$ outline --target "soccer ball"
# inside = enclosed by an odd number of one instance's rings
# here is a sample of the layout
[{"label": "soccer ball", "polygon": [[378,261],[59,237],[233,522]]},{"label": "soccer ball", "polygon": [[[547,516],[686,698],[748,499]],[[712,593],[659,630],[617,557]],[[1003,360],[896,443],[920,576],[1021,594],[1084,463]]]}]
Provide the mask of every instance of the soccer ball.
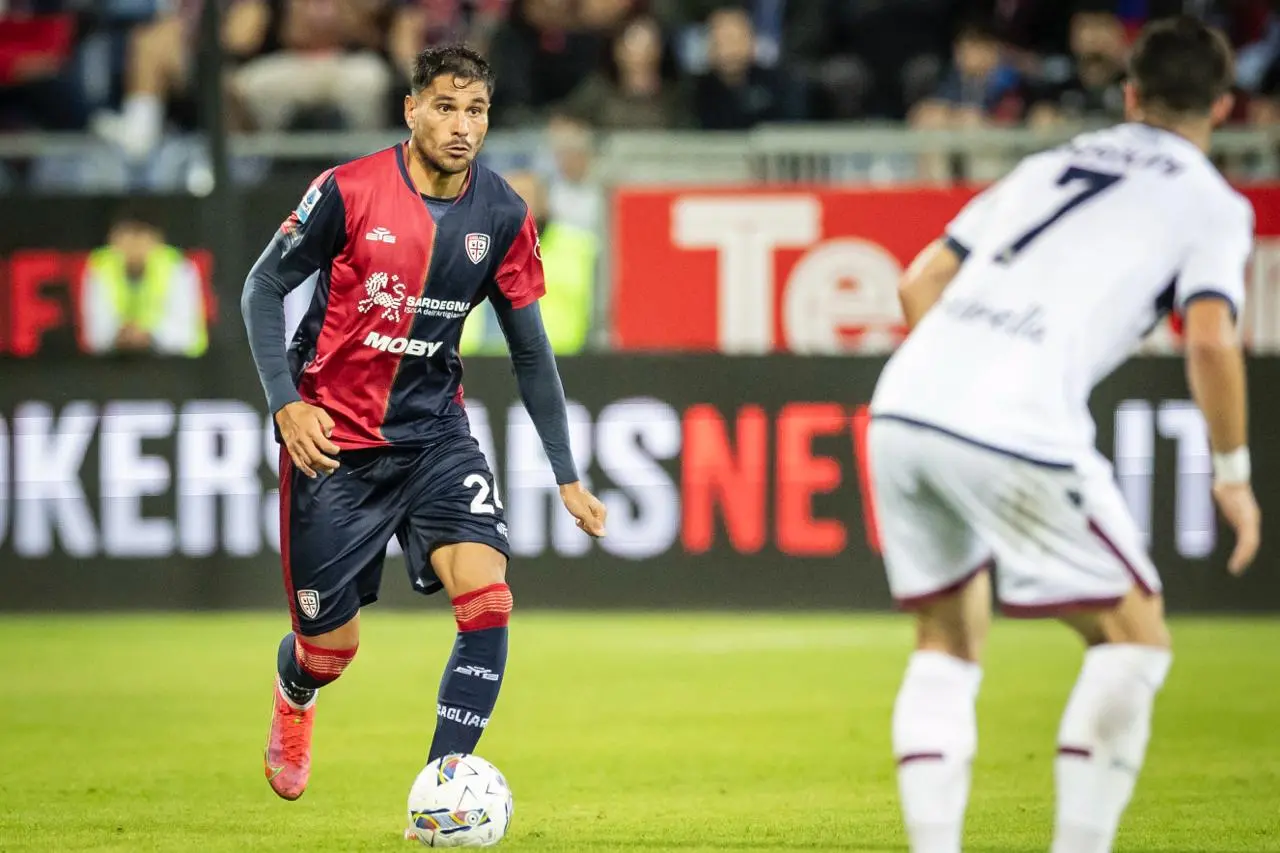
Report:
[{"label": "soccer ball", "polygon": [[513,812],[513,795],[504,777],[496,767],[479,756],[452,754],[428,763],[416,779],[408,796],[408,836],[429,847],[487,847],[496,845],[504,836]]}]

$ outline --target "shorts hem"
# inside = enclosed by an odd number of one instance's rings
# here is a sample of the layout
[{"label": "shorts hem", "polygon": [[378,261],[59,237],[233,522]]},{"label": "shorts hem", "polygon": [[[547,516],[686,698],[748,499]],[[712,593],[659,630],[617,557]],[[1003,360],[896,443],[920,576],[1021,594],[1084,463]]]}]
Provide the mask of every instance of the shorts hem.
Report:
[{"label": "shorts hem", "polygon": [[1071,599],[1039,604],[1014,604],[1003,602],[998,603],[1001,613],[1010,618],[1019,619],[1033,619],[1050,618],[1084,611],[1099,610],[1108,610],[1118,605],[1123,598],[1123,594],[1098,598]]},{"label": "shorts hem", "polygon": [[990,570],[993,566],[993,561],[989,559],[984,561],[966,573],[958,579],[941,588],[928,592],[910,596],[894,596],[895,602],[898,609],[905,611],[910,611],[918,609],[948,595],[954,594],[969,584],[981,572]]},{"label": "shorts hem", "polygon": [[[294,631],[298,636],[310,638],[318,636],[337,630],[358,616],[359,609],[349,615],[345,615],[340,618],[330,618],[320,621],[295,624]],[[361,607],[376,600],[376,594],[371,601],[365,602],[362,598]]]}]

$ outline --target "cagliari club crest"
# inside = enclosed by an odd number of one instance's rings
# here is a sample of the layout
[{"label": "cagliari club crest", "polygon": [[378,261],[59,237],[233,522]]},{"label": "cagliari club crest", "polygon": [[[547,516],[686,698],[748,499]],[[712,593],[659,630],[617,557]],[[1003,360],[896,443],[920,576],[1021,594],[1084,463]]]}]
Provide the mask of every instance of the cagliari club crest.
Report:
[{"label": "cagliari club crest", "polygon": [[315,618],[319,612],[320,604],[317,590],[303,589],[297,591],[297,597],[300,609],[303,615],[310,619]]},{"label": "cagliari club crest", "polygon": [[473,264],[478,264],[486,257],[490,243],[490,238],[488,234],[472,232],[465,235],[464,243],[466,252],[469,258]]}]

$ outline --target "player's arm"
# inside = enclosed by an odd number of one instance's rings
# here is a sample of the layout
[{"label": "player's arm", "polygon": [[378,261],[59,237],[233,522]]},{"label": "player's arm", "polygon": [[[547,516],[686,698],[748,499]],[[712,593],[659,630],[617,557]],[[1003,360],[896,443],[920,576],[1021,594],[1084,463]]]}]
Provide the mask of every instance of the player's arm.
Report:
[{"label": "player's arm", "polygon": [[913,329],[941,297],[945,289],[958,273],[964,258],[949,238],[941,238],[930,244],[917,256],[904,274],[899,286],[898,295],[908,329]]},{"label": "player's arm", "polygon": [[522,401],[538,434],[557,481],[564,504],[586,533],[598,537],[605,535],[605,506],[582,486],[572,454],[566,406],[562,384],[537,301],[546,292],[536,230],[531,218],[527,218],[499,268],[490,299],[507,344]]},{"label": "player's arm", "polygon": [[1251,470],[1248,445],[1246,368],[1243,347],[1236,321],[1244,293],[1244,270],[1252,244],[1253,222],[1252,211],[1243,205],[1231,214],[1216,218],[1179,273],[1177,303],[1183,312],[1186,365],[1190,391],[1207,424],[1214,468],[1214,495],[1228,523],[1235,529],[1237,541],[1228,566],[1233,575],[1242,573],[1253,560],[1260,543],[1260,513],[1250,484]]},{"label": "player's arm", "polygon": [[944,235],[927,246],[913,261],[904,274],[899,286],[899,298],[908,329],[913,329],[927,313],[941,298],[944,291],[957,274],[972,248],[981,238],[993,219],[997,198],[1004,181],[974,197],[949,224]]},{"label": "player's arm", "polygon": [[298,209],[290,215],[249,272],[241,298],[241,308],[255,365],[271,411],[293,461],[308,477],[315,477],[317,470],[332,471],[339,465],[332,457],[340,449],[329,440],[334,424],[327,413],[302,401],[289,370],[285,337],[285,297],[318,270],[327,269],[345,242],[345,208],[332,174],[312,184]]}]

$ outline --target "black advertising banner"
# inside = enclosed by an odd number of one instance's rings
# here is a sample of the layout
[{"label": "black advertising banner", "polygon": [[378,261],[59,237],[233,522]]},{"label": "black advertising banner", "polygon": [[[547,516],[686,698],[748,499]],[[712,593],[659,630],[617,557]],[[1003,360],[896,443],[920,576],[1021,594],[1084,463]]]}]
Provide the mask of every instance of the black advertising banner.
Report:
[{"label": "black advertising banner", "polygon": [[[590,542],[562,510],[534,431],[521,409],[506,359],[468,359],[466,384],[473,431],[493,463],[508,516],[513,553],[512,582],[522,607],[737,608],[889,608],[872,512],[865,511],[865,406],[883,361],[874,358],[620,356],[562,358],[575,451],[592,488],[610,506],[609,538]],[[283,607],[277,542],[276,452],[254,373],[243,353],[212,365],[162,361],[9,361],[0,388],[0,609]],[[1250,576],[1232,581],[1224,570],[1231,539],[1218,525],[1209,494],[1210,468],[1203,422],[1189,401],[1180,360],[1147,357],[1130,363],[1100,387],[1093,401],[1101,449],[1116,462],[1117,477],[1164,577],[1170,610],[1280,610],[1280,583],[1271,539]],[[1265,389],[1280,382],[1280,358],[1250,360],[1255,428],[1254,469],[1265,517],[1279,512],[1280,453],[1260,426],[1273,416]],[[383,605],[414,603],[394,552],[384,579]]]}]

